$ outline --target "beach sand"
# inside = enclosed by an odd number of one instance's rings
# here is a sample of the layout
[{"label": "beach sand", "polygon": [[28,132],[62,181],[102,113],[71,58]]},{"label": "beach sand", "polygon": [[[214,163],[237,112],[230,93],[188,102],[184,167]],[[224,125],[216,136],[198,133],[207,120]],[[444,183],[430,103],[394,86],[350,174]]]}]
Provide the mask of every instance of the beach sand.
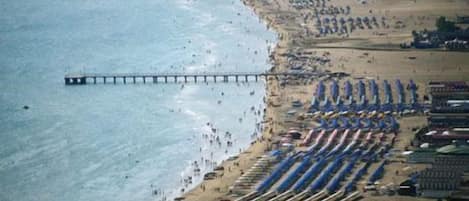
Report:
[{"label": "beach sand", "polygon": [[[423,50],[411,49],[400,49],[398,44],[411,41],[411,30],[434,29],[435,19],[442,15],[452,20],[459,14],[469,13],[469,2],[461,0],[446,1],[436,0],[370,0],[365,4],[361,4],[356,1],[348,1],[330,0],[329,4],[341,6],[350,5],[352,12],[351,16],[376,16],[386,18],[387,27],[359,30],[351,33],[348,37],[332,35],[318,38],[306,32],[314,32],[313,21],[304,20],[304,15],[308,13],[306,9],[298,10],[292,7],[287,0],[244,0],[245,4],[253,9],[261,19],[265,21],[266,25],[278,33],[278,43],[272,54],[273,70],[281,72],[288,70],[288,61],[284,54],[290,52],[313,52],[313,55],[326,55],[330,61],[323,65],[315,65],[316,71],[346,72],[352,75],[346,79],[362,78],[371,78],[379,80],[389,80],[400,79],[405,82],[411,79],[417,83],[419,87],[420,100],[425,92],[425,84],[431,80],[466,80],[469,76],[469,54],[465,52],[455,52],[432,49]],[[216,179],[204,181],[201,185],[183,195],[185,200],[198,201],[235,200],[229,193],[229,188],[240,175],[242,171],[246,171],[253,165],[255,161],[267,151],[271,145],[267,139],[274,139],[276,134],[286,131],[289,127],[312,126],[307,122],[286,117],[285,113],[290,109],[290,101],[299,100],[304,103],[309,103],[314,89],[314,82],[293,82],[281,88],[278,80],[272,79],[267,81],[267,100],[263,138],[267,140],[258,141],[240,155],[237,160],[223,162],[224,171],[219,171]],[[398,136],[394,149],[400,151],[407,148],[413,136],[412,128],[424,126],[426,122],[426,116],[414,116],[401,119],[401,131]],[[385,174],[381,182],[385,184],[393,183],[397,184],[405,180],[408,174],[395,175],[395,171],[408,167],[414,172],[426,166],[401,163],[404,159],[396,156],[391,159],[391,163],[385,167]],[[409,197],[391,196],[374,196],[365,192],[363,200],[409,200]],[[415,200],[426,200],[422,198],[411,198]],[[359,184],[359,190],[364,184]],[[239,162],[239,166],[233,165]]]}]

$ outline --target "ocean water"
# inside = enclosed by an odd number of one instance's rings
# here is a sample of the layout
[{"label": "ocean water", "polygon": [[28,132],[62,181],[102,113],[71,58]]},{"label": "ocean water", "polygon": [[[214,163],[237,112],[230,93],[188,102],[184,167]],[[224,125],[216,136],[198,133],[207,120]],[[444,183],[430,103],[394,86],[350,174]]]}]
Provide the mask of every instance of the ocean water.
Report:
[{"label": "ocean water", "polygon": [[[64,86],[63,74],[77,72],[176,72],[233,71],[263,71],[269,68],[267,59],[269,46],[275,42],[275,34],[267,29],[252,12],[238,1],[202,0],[136,0],[132,1],[116,0],[71,0],[67,1],[51,0],[0,0],[0,201],[33,201],[37,200],[58,201],[84,201],[97,200],[130,201],[161,200],[163,190],[166,197],[170,198],[178,195],[182,186],[181,180],[192,174],[192,161],[209,158],[217,163],[247,148],[262,116],[253,114],[251,107],[262,110],[265,85],[261,82],[245,84],[226,83],[194,84],[148,84]],[[221,146],[210,144],[201,134],[214,135],[206,122],[211,123],[223,141]],[[227,147],[223,135],[228,130],[232,135],[233,147]],[[201,163],[201,171],[209,171],[212,166]],[[201,181],[200,177],[194,177],[193,184]],[[159,190],[159,195],[153,195],[153,190]]]}]

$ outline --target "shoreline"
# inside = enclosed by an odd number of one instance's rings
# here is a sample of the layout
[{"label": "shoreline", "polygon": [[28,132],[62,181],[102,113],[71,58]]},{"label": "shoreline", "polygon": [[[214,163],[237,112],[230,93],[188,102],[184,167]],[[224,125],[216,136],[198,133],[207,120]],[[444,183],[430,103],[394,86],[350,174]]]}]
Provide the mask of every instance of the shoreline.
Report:
[{"label": "shoreline", "polygon": [[[183,193],[180,197],[188,201],[213,200],[213,198],[220,200],[226,199],[230,200],[228,195],[229,188],[234,182],[240,176],[242,172],[247,170],[256,162],[258,158],[265,154],[269,150],[272,145],[270,140],[275,127],[273,120],[276,115],[273,111],[273,106],[268,102],[272,98],[271,94],[278,94],[278,81],[274,79],[270,80],[266,80],[265,87],[264,112],[263,121],[263,129],[261,137],[252,142],[247,149],[235,156],[234,155],[235,160],[228,160],[222,161],[218,167],[223,167],[223,171],[213,171],[217,173],[217,178],[213,180],[204,180],[193,188],[187,192]],[[276,54],[282,40],[281,34],[276,27],[271,26],[271,21],[263,17],[265,15],[259,15],[259,14],[253,4],[249,5],[248,1],[244,0],[240,0],[243,4],[245,6],[252,10],[257,17],[262,20],[269,30],[277,33],[277,40],[271,52],[271,55]],[[277,71],[276,60],[271,60],[272,64],[268,71]],[[210,194],[206,193],[211,190]]]}]

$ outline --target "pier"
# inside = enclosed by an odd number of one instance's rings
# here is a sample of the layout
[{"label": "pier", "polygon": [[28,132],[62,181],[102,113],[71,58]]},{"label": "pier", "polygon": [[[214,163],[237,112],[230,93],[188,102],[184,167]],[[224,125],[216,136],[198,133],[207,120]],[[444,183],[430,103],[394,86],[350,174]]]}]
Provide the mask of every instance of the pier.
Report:
[{"label": "pier", "polygon": [[242,73],[236,72],[228,72],[224,73],[89,73],[69,74],[65,75],[64,80],[66,85],[81,85],[102,83],[105,84],[116,84],[121,83],[126,84],[130,82],[134,84],[139,83],[175,83],[182,82],[186,83],[191,82],[195,83],[202,82],[206,83],[210,81],[215,82],[240,82],[257,81],[262,78],[266,80],[270,77],[273,77],[277,79],[281,77],[309,78],[314,77],[321,76],[321,73],[311,72],[294,73],[292,72],[246,72]]}]

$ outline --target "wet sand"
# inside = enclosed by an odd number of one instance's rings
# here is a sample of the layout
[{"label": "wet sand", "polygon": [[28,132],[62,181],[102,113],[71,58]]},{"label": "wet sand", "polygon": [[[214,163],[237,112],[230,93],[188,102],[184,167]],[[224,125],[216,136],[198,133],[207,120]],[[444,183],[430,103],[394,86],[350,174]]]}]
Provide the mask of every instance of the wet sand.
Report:
[{"label": "wet sand", "polygon": [[[287,0],[244,0],[245,4],[253,9],[268,26],[277,32],[279,36],[277,45],[271,56],[273,65],[273,71],[288,71],[289,61],[284,53],[295,52],[310,52],[312,56],[326,56],[329,62],[313,65],[316,71],[346,72],[352,75],[345,79],[366,78],[381,80],[386,79],[391,80],[400,79],[406,82],[412,78],[418,85],[421,100],[425,91],[425,84],[431,80],[466,80],[469,76],[469,52],[453,52],[431,49],[422,50],[412,49],[399,49],[399,43],[411,41],[411,30],[434,29],[435,19],[440,16],[446,16],[451,19],[455,18],[457,14],[469,13],[469,2],[460,0],[451,1],[429,0],[425,1],[415,0],[370,0],[365,4],[361,4],[356,1],[344,1],[332,0],[327,3],[337,6],[351,6],[351,16],[375,16],[379,19],[385,17],[387,26],[382,26],[378,28],[357,30],[347,35],[338,36],[334,34],[318,37],[314,33],[318,31],[312,26],[313,21],[304,20],[304,16],[309,12],[305,9],[299,10],[292,7]],[[208,180],[184,195],[185,200],[198,201],[235,200],[229,193],[229,188],[240,175],[242,171],[248,170],[255,162],[271,145],[269,139],[279,138],[273,134],[286,131],[289,127],[310,126],[310,123],[286,116],[286,112],[291,109],[290,102],[294,100],[299,100],[303,103],[309,103],[314,87],[314,81],[295,80],[283,87],[274,79],[267,82],[266,108],[264,130],[262,135],[263,141],[258,140],[235,160],[223,162],[224,171],[217,171],[218,177],[212,180]],[[405,117],[400,120],[401,130],[394,148],[397,153],[408,147],[413,135],[411,128],[421,126],[426,123],[426,116]],[[403,159],[397,155],[391,159],[391,163],[385,167],[385,175],[381,182],[386,184],[391,183],[397,184],[403,181],[408,174],[395,175],[394,171],[409,167],[413,172],[426,166],[401,163]],[[409,200],[409,197],[394,196],[390,197],[374,196],[366,192],[363,200]],[[305,105],[303,109],[298,116],[307,109]],[[411,198],[415,200],[426,200],[422,198]],[[360,189],[364,184],[358,184]]]}]

